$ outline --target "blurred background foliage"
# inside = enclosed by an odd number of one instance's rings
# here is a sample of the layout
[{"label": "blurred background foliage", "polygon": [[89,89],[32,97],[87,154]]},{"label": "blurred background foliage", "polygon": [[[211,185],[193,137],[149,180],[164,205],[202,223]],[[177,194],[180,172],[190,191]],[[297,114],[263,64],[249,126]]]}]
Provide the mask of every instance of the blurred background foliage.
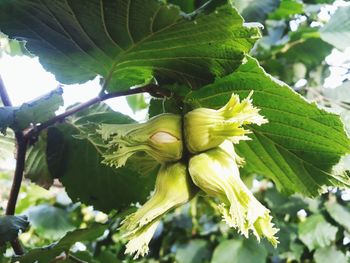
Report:
[{"label": "blurred background foliage", "polygon": [[[244,239],[221,222],[220,214],[210,200],[198,196],[190,203],[166,216],[150,245],[150,255],[136,262],[168,262],[191,263],[208,262],[217,263],[312,262],[319,263],[328,262],[345,263],[350,262],[350,192],[337,189],[330,189],[317,199],[311,199],[296,195],[288,197],[279,194],[271,182],[257,177],[244,178],[259,200],[271,210],[276,226],[281,229],[278,235],[281,244],[275,250],[264,240],[259,244],[253,239]],[[233,3],[247,22],[261,22],[263,35],[252,51],[252,55],[257,58],[266,72],[282,80],[307,99],[342,116],[348,132],[350,131],[350,47],[346,48],[350,42],[350,3],[343,1],[321,0],[235,0]],[[27,249],[48,246],[47,250],[63,252],[54,262],[86,262],[99,263],[134,262],[133,258],[124,257],[124,241],[117,231],[121,219],[113,212],[107,215],[81,203],[72,203],[61,184],[55,180],[49,191],[28,182],[23,185],[16,213],[28,216],[31,223],[30,229],[20,236],[21,241]],[[0,214],[3,214],[11,184],[12,171],[2,169],[0,173]],[[27,55],[21,43],[9,40],[1,34],[1,54]],[[6,141],[0,140],[0,168],[13,153],[13,143],[10,138]],[[191,13],[206,1],[170,0],[168,2],[179,5],[185,13]],[[128,103],[134,112],[147,108],[149,104],[142,94],[128,98]],[[9,262],[12,255],[11,247],[1,246],[0,263]],[[32,250],[27,262],[42,256],[41,250]],[[344,158],[342,165],[349,170],[350,158]],[[89,227],[87,231],[83,232],[75,229]],[[46,262],[44,256],[41,262]]]}]

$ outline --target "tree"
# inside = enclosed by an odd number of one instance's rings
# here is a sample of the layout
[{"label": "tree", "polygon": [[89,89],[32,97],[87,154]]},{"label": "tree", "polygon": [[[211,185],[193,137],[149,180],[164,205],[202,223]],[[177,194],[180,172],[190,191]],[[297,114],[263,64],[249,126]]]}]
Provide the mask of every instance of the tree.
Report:
[{"label": "tree", "polygon": [[[10,242],[20,262],[43,262],[58,261],[117,262],[121,259],[132,260],[123,255],[125,239],[116,229],[129,228],[129,238],[138,240],[138,234],[159,228],[150,246],[150,255],[144,261],[214,262],[243,261],[250,257],[249,262],[314,260],[320,262],[330,259],[340,262],[348,262],[347,245],[340,244],[349,233],[349,207],[341,198],[342,192],[333,190],[319,199],[315,199],[327,186],[347,188],[350,181],[345,168],[338,165],[349,152],[349,140],[340,117],[325,108],[340,110],[345,119],[348,109],[347,82],[331,92],[322,87],[328,65],[323,61],[333,48],[344,50],[349,42],[349,6],[339,7],[326,24],[318,16],[322,8],[329,8],[328,1],[300,1],[292,0],[270,1],[158,1],[154,0],[50,1],[4,0],[0,5],[0,30],[10,38],[21,41],[14,44],[39,57],[42,65],[63,84],[81,83],[101,76],[101,91],[99,96],[82,104],[72,106],[64,113],[55,116],[55,112],[62,103],[62,87],[19,107],[12,107],[3,82],[0,89],[3,105],[0,109],[0,128],[4,135],[1,140],[2,145],[11,145],[11,137],[16,141],[17,163],[5,216],[0,219],[5,231],[1,242]],[[206,147],[201,136],[197,146],[191,143],[202,130],[198,128],[203,121],[212,120],[209,113],[226,106],[227,112],[216,128],[221,129],[234,126],[235,135],[244,135],[241,125],[251,132],[250,139],[235,144],[228,162],[240,181],[238,170],[239,156],[246,159],[239,172],[246,184],[234,184],[242,189],[257,175],[261,185],[255,196],[270,209],[279,232],[280,245],[275,250],[264,240],[259,246],[252,237],[245,239],[233,230],[225,228],[220,215],[223,211],[215,199],[208,199],[203,193],[211,194],[210,182],[200,178],[215,160],[223,159],[225,154],[209,152],[219,145],[211,137]],[[60,181],[73,201],[81,201],[84,205],[50,205],[50,198],[41,196],[27,201],[29,220],[39,240],[26,246],[41,245],[61,239],[48,247],[32,249],[24,253],[18,239],[8,231],[27,228],[27,219],[14,215],[23,174],[33,182],[45,188],[50,188],[56,178]],[[148,107],[152,125],[138,125],[129,117],[113,111],[103,101],[111,98],[130,95],[127,100],[135,110]],[[145,222],[124,223],[138,216],[130,205],[138,202],[144,204],[155,185],[163,185],[155,192],[164,196],[150,205]],[[109,223],[99,224],[79,219],[86,204],[109,215]],[[168,214],[160,222],[159,217],[167,211],[159,201],[179,194],[176,205],[193,200],[177,213]],[[239,100],[248,110],[243,113],[254,113],[253,118],[239,122],[226,118],[232,107],[239,107]],[[172,191],[172,187],[184,184],[179,174],[188,168],[195,193]],[[271,240],[274,231],[269,218],[264,227],[250,226],[250,230]],[[156,130],[160,127],[169,129],[173,122],[168,116],[178,116],[180,131],[176,136],[170,131]],[[151,130],[151,142],[142,147],[143,152],[129,156],[131,149],[137,149]],[[78,241],[87,241],[87,250],[83,253],[70,249]],[[199,110],[203,116],[195,126],[190,114]],[[185,168],[162,164],[170,161],[181,161]],[[149,106],[142,98],[143,92],[152,96]],[[242,205],[236,213],[248,214],[250,210]],[[255,199],[248,191],[240,190],[250,201]],[[176,143],[171,147],[162,147],[163,140]],[[318,102],[319,106],[304,99],[301,95]],[[194,170],[207,166],[201,173],[190,172]],[[244,233],[237,222],[230,223]],[[156,209],[152,218],[148,213],[152,209]],[[300,78],[308,83],[300,86]],[[243,100],[251,95],[252,101]],[[199,159],[199,165],[192,164]]]}]

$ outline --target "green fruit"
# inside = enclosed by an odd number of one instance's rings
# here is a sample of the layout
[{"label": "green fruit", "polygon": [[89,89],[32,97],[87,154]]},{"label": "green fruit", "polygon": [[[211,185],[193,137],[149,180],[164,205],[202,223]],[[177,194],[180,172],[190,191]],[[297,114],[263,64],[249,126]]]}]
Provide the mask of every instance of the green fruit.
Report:
[{"label": "green fruit", "polygon": [[260,125],[268,122],[259,113],[259,109],[253,106],[251,98],[252,94],[251,92],[248,97],[241,102],[238,96],[233,94],[232,95],[228,103],[223,107],[217,110],[206,108],[199,108],[187,113],[184,118],[184,128],[186,145],[189,151],[193,153],[198,153],[217,147],[226,140],[229,140],[236,144],[241,140],[249,140],[250,138],[245,136],[251,132],[241,127],[246,124],[255,124]]},{"label": "green fruit", "polygon": [[107,147],[109,149],[107,153],[103,155],[104,159],[103,162],[112,166],[120,167],[124,165],[129,157],[138,152],[145,152],[151,156],[160,163],[170,162],[174,162],[181,159],[183,150],[182,135],[182,123],[180,115],[170,114],[161,114],[151,119],[145,123],[125,124],[102,124],[98,131],[104,140],[108,141]]},{"label": "green fruit", "polygon": [[189,202],[198,190],[191,180],[186,167],[184,164],[178,162],[173,164],[166,164],[162,165],[157,176],[154,194],[151,197],[145,204],[134,213],[127,217],[122,223],[121,230],[124,236],[129,239],[129,241],[126,247],[126,253],[132,254],[136,252],[135,259],[140,255],[143,256],[148,253],[148,245],[155,231],[161,217],[170,210],[183,204]]},{"label": "green fruit", "polygon": [[278,230],[272,226],[271,220],[270,211],[261,204],[254,196],[242,181],[240,177],[238,165],[238,158],[233,154],[234,150],[231,142],[231,149],[228,149],[227,145],[213,149],[192,157],[189,163],[189,169],[190,175],[194,183],[202,190],[210,196],[217,197],[222,203],[217,207],[221,213],[225,222],[231,227],[235,228],[246,237],[248,237],[250,229],[259,241],[264,235],[275,247],[278,243],[277,238],[275,236]]}]

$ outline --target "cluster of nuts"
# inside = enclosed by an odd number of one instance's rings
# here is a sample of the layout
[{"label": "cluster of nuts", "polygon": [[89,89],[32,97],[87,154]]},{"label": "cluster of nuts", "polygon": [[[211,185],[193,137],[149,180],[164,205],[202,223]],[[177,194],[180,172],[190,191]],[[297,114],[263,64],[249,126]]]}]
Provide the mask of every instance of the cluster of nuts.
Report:
[{"label": "cluster of nuts", "polygon": [[[261,237],[265,237],[275,246],[279,243],[275,235],[278,230],[274,226],[271,221],[270,211],[257,200],[240,178],[239,167],[244,164],[244,160],[235,153],[234,146],[242,140],[248,140],[249,131],[242,127],[247,124],[255,124],[260,125],[268,122],[259,113],[259,109],[253,106],[250,93],[248,97],[240,102],[239,96],[233,94],[225,106],[217,110],[206,108],[199,108],[187,113],[182,122],[182,116],[167,113],[156,116],[145,123],[127,124],[123,125],[107,124],[101,125],[99,132],[110,150],[112,151],[104,156],[104,163],[117,167],[123,166],[129,157],[140,151],[145,152],[161,164],[156,180],[155,191],[148,201],[134,213],[125,218],[120,229],[129,242],[126,246],[126,253],[135,254],[135,259],[148,253],[148,245],[163,215],[172,209],[190,201],[200,189],[209,196],[217,198],[221,203],[217,205],[224,221],[240,233],[248,237],[250,230],[259,241]],[[186,160],[182,157],[184,146],[191,156]]]}]

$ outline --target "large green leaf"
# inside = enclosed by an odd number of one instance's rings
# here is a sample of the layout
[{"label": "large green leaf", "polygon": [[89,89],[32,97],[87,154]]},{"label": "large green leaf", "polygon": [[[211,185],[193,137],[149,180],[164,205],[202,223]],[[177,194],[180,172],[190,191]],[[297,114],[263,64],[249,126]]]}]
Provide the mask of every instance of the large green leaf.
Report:
[{"label": "large green leaf", "polygon": [[267,252],[264,247],[258,244],[255,240],[251,239],[240,239],[238,240],[227,240],[222,242],[216,247],[214,251],[213,256],[211,263],[228,263],[226,262],[237,263],[247,262],[254,263],[262,263],[266,262]]},{"label": "large green leaf", "polygon": [[80,0],[10,0],[0,2],[0,29],[12,38],[20,38],[27,41],[26,47],[32,53],[39,56],[41,62],[46,69],[54,73],[57,79],[63,83],[84,82],[99,75],[105,78],[109,90],[117,90],[148,82],[155,76],[160,84],[161,80],[182,82],[192,87],[197,87],[205,83],[212,81],[214,77],[226,75],[239,66],[245,53],[249,52],[259,35],[257,27],[243,27],[243,20],[234,8],[228,5],[219,8],[209,15],[202,13],[196,16],[182,16],[179,9],[175,6],[170,6],[155,0],[92,0],[88,1]]},{"label": "large green leaf", "polygon": [[321,248],[329,246],[336,239],[336,235],[338,228],[334,226],[327,222],[321,214],[316,214],[309,217],[303,222],[299,224],[299,237],[302,241],[308,248],[311,251],[317,248]]},{"label": "large green leaf", "polygon": [[279,190],[289,194],[297,192],[313,196],[318,194],[323,185],[349,184],[349,179],[345,176],[338,176],[332,173],[332,167],[339,162],[340,158],[349,151],[350,144],[342,123],[337,115],[321,110],[314,104],[310,104],[297,94],[285,84],[267,75],[254,59],[248,57],[248,61],[232,74],[217,80],[213,83],[189,94],[185,100],[195,107],[203,107],[218,108],[225,104],[233,92],[239,94],[241,98],[246,97],[250,91],[254,90],[253,101],[254,105],[261,109],[261,113],[268,119],[270,123],[260,126],[250,126],[249,129],[253,132],[250,136],[252,140],[242,142],[236,146],[238,153],[246,159],[245,171],[249,173],[255,173],[267,176],[275,182]]},{"label": "large green leaf", "polygon": [[[149,169],[144,168],[138,169],[137,164],[141,165],[139,161],[135,162],[129,161],[124,167],[117,169],[101,163],[103,159],[101,155],[104,150],[104,144],[101,138],[95,131],[100,123],[129,123],[133,121],[128,117],[113,111],[109,107],[104,104],[100,104],[93,107],[88,110],[83,111],[69,119],[68,123],[49,129],[48,135],[48,146],[47,155],[50,173],[55,177],[58,177],[65,187],[70,197],[75,201],[81,201],[87,204],[92,205],[97,209],[107,212],[113,209],[123,209],[131,203],[142,202],[145,200],[154,186],[155,171],[154,166]],[[140,170],[144,171],[141,173],[137,172]]]},{"label": "large green leaf", "polygon": [[21,257],[15,257],[12,262],[31,263],[35,262],[40,263],[46,263],[51,262],[59,255],[64,251],[67,255],[70,249],[76,242],[91,241],[96,239],[102,235],[106,229],[108,225],[96,224],[89,228],[83,229],[79,229],[68,233],[60,240],[58,242],[46,247],[33,249]]},{"label": "large green leaf", "polygon": [[350,21],[349,17],[350,11],[350,6],[346,6],[342,7],[339,7],[335,13],[332,16],[330,20],[320,31],[322,39],[327,42],[331,44],[337,48],[341,50],[345,50],[349,46],[350,40]]}]

